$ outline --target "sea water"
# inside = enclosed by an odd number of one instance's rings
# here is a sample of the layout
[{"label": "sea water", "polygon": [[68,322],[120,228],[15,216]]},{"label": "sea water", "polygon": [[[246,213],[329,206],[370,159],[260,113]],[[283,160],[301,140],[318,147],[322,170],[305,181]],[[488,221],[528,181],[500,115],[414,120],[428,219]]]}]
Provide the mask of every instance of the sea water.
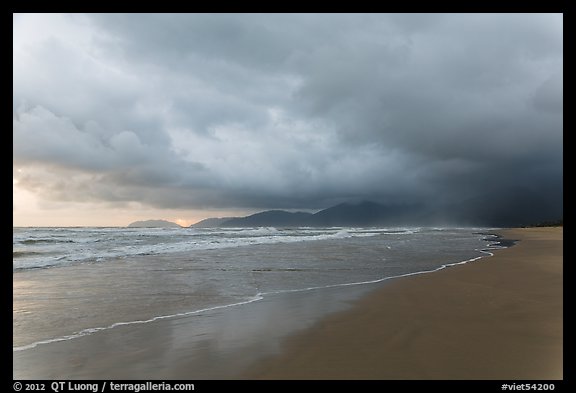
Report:
[{"label": "sea water", "polygon": [[17,352],[99,333],[120,327],[139,326],[178,317],[208,318],[206,311],[237,307],[262,300],[280,293],[298,293],[373,283],[408,275],[432,272],[454,264],[472,262],[489,255],[491,237],[485,234],[486,228],[240,228],[220,229],[64,228],[13,228],[13,350]]}]

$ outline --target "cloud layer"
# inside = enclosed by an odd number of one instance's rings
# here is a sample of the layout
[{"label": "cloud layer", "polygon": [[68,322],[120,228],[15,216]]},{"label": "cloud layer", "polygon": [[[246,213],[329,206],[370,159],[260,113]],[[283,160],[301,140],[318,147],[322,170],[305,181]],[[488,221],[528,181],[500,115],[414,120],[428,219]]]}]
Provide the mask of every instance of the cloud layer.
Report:
[{"label": "cloud layer", "polygon": [[435,204],[527,192],[541,203],[540,209],[556,214],[562,210],[563,15],[545,14],[321,15],[154,14],[14,15],[13,100],[14,174],[19,186],[51,200],[126,202],[136,201],[157,208],[318,208],[349,199],[371,199],[386,202],[425,202]]}]

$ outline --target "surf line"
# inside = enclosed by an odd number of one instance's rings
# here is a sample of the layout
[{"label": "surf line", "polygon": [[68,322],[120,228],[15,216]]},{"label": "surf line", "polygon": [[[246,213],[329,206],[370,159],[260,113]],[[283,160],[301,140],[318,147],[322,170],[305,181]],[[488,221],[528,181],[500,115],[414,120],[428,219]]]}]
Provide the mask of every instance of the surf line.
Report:
[{"label": "surf line", "polygon": [[[267,295],[308,291],[339,287],[373,284],[393,279],[436,272],[454,266],[461,265],[495,255],[488,250],[504,249],[508,247],[498,245],[497,239],[495,243],[489,243],[486,248],[478,249],[474,250],[485,254],[462,261],[440,265],[439,267],[434,269],[414,272],[393,276],[385,277],[373,280],[358,282],[334,284],[323,286],[312,287],[296,289],[288,289],[257,293],[256,295],[249,299],[244,301],[196,310],[174,314],[158,316],[143,320],[117,322],[104,327],[87,328],[71,334],[38,341],[22,346],[13,347],[13,352],[18,352],[32,349],[38,346],[76,339],[103,331],[112,329],[117,327],[152,323],[161,320],[189,316],[206,312],[248,304],[262,300]],[[497,235],[490,235],[497,237]]]}]

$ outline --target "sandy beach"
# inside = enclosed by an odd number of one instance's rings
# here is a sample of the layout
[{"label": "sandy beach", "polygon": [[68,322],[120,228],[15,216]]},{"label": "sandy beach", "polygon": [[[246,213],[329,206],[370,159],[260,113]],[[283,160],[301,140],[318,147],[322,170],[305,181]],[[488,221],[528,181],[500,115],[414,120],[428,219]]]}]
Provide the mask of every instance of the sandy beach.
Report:
[{"label": "sandy beach", "polygon": [[[563,379],[562,228],[534,228],[501,231],[504,238],[520,240],[514,247],[495,251],[495,256],[429,273],[368,284],[284,293],[269,294],[259,301],[207,311],[199,315],[185,315],[148,322],[128,324],[72,339],[67,339],[13,353],[13,378],[18,379],[285,379],[376,379],[380,380],[483,379]],[[123,264],[82,265],[67,268],[67,281],[75,282],[88,274],[106,277],[113,284],[110,268],[118,275]],[[55,282],[55,290],[62,287],[64,268],[42,272],[46,283]],[[15,287],[26,289],[28,273],[15,275]],[[91,309],[99,313],[101,307],[107,307],[111,318],[118,315],[100,295],[101,306]],[[161,303],[152,312],[155,316],[167,311]],[[154,267],[158,262],[156,257],[149,261]]]},{"label": "sandy beach", "polygon": [[248,379],[421,379],[497,379],[516,380],[563,379],[563,228],[528,228],[503,230],[499,233],[505,238],[521,240],[513,247],[497,251],[493,257],[443,270],[435,273],[392,280],[382,288],[359,300],[352,309],[330,315],[311,328],[284,341],[281,354],[261,361],[241,377]]}]

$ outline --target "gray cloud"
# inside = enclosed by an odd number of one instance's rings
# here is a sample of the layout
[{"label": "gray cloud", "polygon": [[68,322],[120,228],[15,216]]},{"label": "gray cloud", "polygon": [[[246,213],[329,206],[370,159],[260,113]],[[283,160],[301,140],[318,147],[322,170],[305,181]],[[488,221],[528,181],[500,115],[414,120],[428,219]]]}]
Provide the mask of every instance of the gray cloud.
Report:
[{"label": "gray cloud", "polygon": [[[198,208],[209,207],[312,208],[354,198],[435,203],[527,191],[552,215],[562,211],[563,22],[561,14],[399,14],[387,15],[257,14],[107,14],[50,16],[32,21],[25,15],[14,20],[14,167],[20,185],[48,198],[118,202],[137,201],[157,207]],[[33,22],[43,29],[42,34],[29,34]]]}]

